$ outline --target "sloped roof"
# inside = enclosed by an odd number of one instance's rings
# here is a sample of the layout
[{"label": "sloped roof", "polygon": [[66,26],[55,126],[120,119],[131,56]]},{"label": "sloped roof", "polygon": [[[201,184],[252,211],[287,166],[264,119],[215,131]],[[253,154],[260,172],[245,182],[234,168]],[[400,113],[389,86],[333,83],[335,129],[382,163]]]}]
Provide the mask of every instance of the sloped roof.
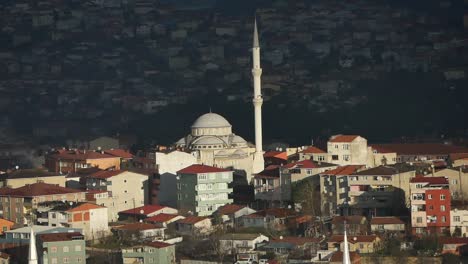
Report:
[{"label": "sloped roof", "polygon": [[104,154],[100,152],[91,151],[75,150],[60,150],[55,153],[50,155],[51,158],[59,159],[64,160],[79,160],[98,159],[115,158],[114,156],[106,154]]},{"label": "sloped roof", "polygon": [[177,217],[179,217],[179,215],[175,214],[168,214],[163,213],[147,218],[142,221],[146,222],[159,223],[164,223],[173,219]]},{"label": "sloped roof", "polygon": [[184,224],[195,224],[199,222],[210,218],[206,217],[190,216],[189,216],[184,219],[181,219],[177,221],[177,223]]},{"label": "sloped roof", "polygon": [[403,167],[399,169],[396,168],[391,166],[385,166],[381,165],[381,166],[376,167],[363,170],[355,172],[351,175],[365,175],[369,176],[378,175],[384,175],[388,176],[395,175],[399,173],[403,173],[409,171],[415,171],[415,169],[408,167],[405,168]]},{"label": "sloped roof", "polygon": [[317,168],[321,168],[328,167],[337,166],[337,165],[329,163],[324,162],[320,162],[311,160],[303,160],[296,162],[287,164],[286,166],[285,164],[285,168],[289,168],[288,169],[297,167],[298,168],[310,169]]},{"label": "sloped roof", "polygon": [[109,155],[122,158],[129,159],[133,158],[133,155],[129,152],[122,149],[111,149],[107,150],[104,150],[104,153]]},{"label": "sloped roof", "polygon": [[157,248],[163,248],[171,246],[173,246],[173,244],[171,244],[163,242],[158,241],[155,241],[147,243],[145,245],[150,247]]},{"label": "sloped roof", "polygon": [[246,207],[245,205],[231,204],[227,204],[223,206],[218,208],[217,212],[222,215],[226,215],[233,214],[242,209]]},{"label": "sloped roof", "polygon": [[336,135],[331,137],[328,142],[337,143],[348,143],[354,141],[360,135]]},{"label": "sloped roof", "polygon": [[133,231],[144,230],[157,229],[162,228],[157,225],[148,223],[135,222],[137,223],[132,223],[123,225],[121,226],[116,226],[112,228],[116,230]]},{"label": "sloped roof", "polygon": [[287,160],[287,152],[277,151],[268,151],[264,153],[264,158],[278,158],[283,160]]},{"label": "sloped roof", "polygon": [[206,173],[225,172],[229,172],[230,170],[225,169],[211,166],[196,164],[194,164],[178,171],[177,173],[180,174],[191,174]]},{"label": "sloped roof", "polygon": [[334,216],[331,222],[333,224],[344,224],[345,220],[347,224],[361,224],[361,221],[366,219],[365,216],[353,215],[349,215],[351,216]]},{"label": "sloped roof", "polygon": [[0,175],[0,177],[10,179],[31,178],[41,177],[60,176],[64,177],[63,175],[59,175],[58,173],[49,172],[45,170],[39,169],[24,169],[20,170],[16,170],[11,172],[9,172],[3,175]]},{"label": "sloped roof", "polygon": [[280,166],[278,165],[270,165],[262,171],[255,175],[254,177],[257,178],[279,178],[280,174]]},{"label": "sloped roof", "polygon": [[88,203],[82,203],[84,204],[80,204],[77,206],[66,211],[69,212],[87,211],[94,209],[106,208],[104,206],[96,205],[98,204]]},{"label": "sloped roof", "polygon": [[444,177],[434,177],[426,176],[424,177],[415,177],[410,180],[411,183],[427,183],[436,185],[443,184],[449,184],[448,179]]},{"label": "sloped roof", "polygon": [[377,225],[394,224],[404,224],[404,222],[400,219],[397,217],[373,217],[371,220],[371,225]]},{"label": "sloped roof", "polygon": [[363,165],[348,165],[344,166],[341,166],[335,169],[326,171],[322,173],[319,174],[323,175],[337,175],[335,176],[344,175],[351,175],[363,167],[365,166]]},{"label": "sloped roof", "polygon": [[305,149],[299,152],[301,153],[314,154],[318,154],[327,153],[327,152],[321,149],[314,146],[310,146]]},{"label": "sloped roof", "polygon": [[105,179],[110,178],[125,172],[126,171],[120,170],[102,170],[91,174],[87,177],[92,178]]},{"label": "sloped roof", "polygon": [[49,184],[40,182],[38,183],[30,184],[17,188],[13,189],[9,188],[4,188],[0,189],[0,195],[5,196],[28,197],[47,195],[63,194],[72,193],[85,192],[81,190],[62,187],[54,184]]}]

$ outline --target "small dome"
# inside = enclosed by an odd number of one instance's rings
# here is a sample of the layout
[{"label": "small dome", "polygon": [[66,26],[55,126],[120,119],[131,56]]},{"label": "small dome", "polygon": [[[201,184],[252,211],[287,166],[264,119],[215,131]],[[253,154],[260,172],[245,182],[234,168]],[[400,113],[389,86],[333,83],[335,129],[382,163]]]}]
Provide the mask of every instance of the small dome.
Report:
[{"label": "small dome", "polygon": [[180,146],[181,145],[185,145],[186,143],[184,136],[183,138],[179,139],[175,144]]},{"label": "small dome", "polygon": [[212,113],[207,113],[197,118],[195,122],[193,123],[192,128],[216,128],[227,127],[231,127],[231,125],[225,118],[218,114]]},{"label": "small dome", "polygon": [[224,145],[225,143],[223,140],[217,137],[202,137],[199,139],[192,143],[192,145]]},{"label": "small dome", "polygon": [[233,144],[246,144],[247,142],[241,137],[237,135],[234,135],[231,142]]}]

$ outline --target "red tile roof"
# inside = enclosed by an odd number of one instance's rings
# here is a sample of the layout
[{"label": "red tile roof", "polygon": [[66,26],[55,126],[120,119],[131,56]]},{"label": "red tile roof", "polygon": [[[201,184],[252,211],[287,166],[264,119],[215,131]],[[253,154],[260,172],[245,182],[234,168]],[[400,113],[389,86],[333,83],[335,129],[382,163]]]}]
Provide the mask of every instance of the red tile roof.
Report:
[{"label": "red tile roof", "polygon": [[189,216],[184,219],[181,219],[177,221],[177,223],[184,224],[195,224],[199,222],[210,218],[206,217],[190,216]]},{"label": "red tile roof", "polygon": [[173,214],[168,214],[162,213],[145,219],[143,220],[144,222],[159,223],[164,223],[169,221],[177,217],[179,217],[179,215]]},{"label": "red tile roof", "polygon": [[158,205],[145,205],[143,206],[119,212],[119,214],[123,214],[142,215],[147,215],[169,207]]},{"label": "red tile roof", "polygon": [[0,195],[3,196],[30,197],[48,195],[62,194],[73,193],[86,192],[81,190],[62,187],[54,184],[50,184],[39,182],[40,183],[29,184],[25,185],[25,186],[13,189],[9,188],[4,188],[0,189]]},{"label": "red tile roof", "polygon": [[264,153],[264,158],[278,158],[283,160],[287,160],[287,152],[273,151],[269,151]]},{"label": "red tile roof", "polygon": [[171,246],[174,246],[171,244],[158,241],[153,241],[155,242],[151,242],[144,244],[147,246],[155,248],[163,248]]},{"label": "red tile roof", "polygon": [[179,174],[191,174],[206,173],[225,172],[229,172],[230,170],[225,169],[221,168],[204,165],[194,164],[195,165],[191,165],[177,172]]},{"label": "red tile roof", "polygon": [[394,224],[404,224],[404,222],[400,219],[397,217],[373,217],[371,220],[371,225],[377,225]]},{"label": "red tile roof", "polygon": [[133,155],[129,152],[122,149],[111,149],[107,150],[104,150],[104,153],[109,155],[122,158],[129,159],[133,158]]},{"label": "red tile roof", "polygon": [[325,153],[327,152],[314,146],[309,146],[309,147],[301,151],[300,152],[300,153],[304,153],[317,154]]},{"label": "red tile roof", "polygon": [[448,179],[444,177],[434,177],[426,176],[424,177],[415,177],[410,180],[411,183],[427,183],[436,185],[443,184],[449,184]]},{"label": "red tile roof", "polygon": [[262,171],[254,176],[254,178],[279,178],[280,174],[280,166],[278,165],[270,165],[267,167]]},{"label": "red tile roof", "polygon": [[94,209],[106,208],[103,206],[98,205],[96,204],[88,203],[84,203],[68,210],[66,211],[69,212],[87,211]]},{"label": "red tile roof", "polygon": [[371,145],[372,148],[379,149],[383,149],[389,152],[395,152],[399,155],[415,155],[420,154],[420,155],[424,154],[429,155],[447,155],[455,153],[468,153],[468,148],[457,146],[443,144],[437,143],[412,143],[410,144],[377,144]]},{"label": "red tile roof", "polygon": [[245,205],[229,204],[228,204],[221,207],[217,210],[219,214],[224,215],[234,214],[236,212],[246,207]]},{"label": "red tile roof", "polygon": [[351,142],[355,140],[360,135],[335,135],[337,136],[332,136],[329,140],[329,142],[337,143],[346,142]]},{"label": "red tile roof", "polygon": [[76,238],[78,238],[83,239],[83,235],[81,233],[77,232],[74,232],[70,233],[56,233],[42,234],[38,234],[39,239],[43,241],[44,242],[51,242],[66,241],[70,241]]},{"label": "red tile roof", "polygon": [[88,176],[90,178],[106,179],[109,178],[113,177],[125,172],[126,171],[120,170],[101,170],[103,171],[98,171]]},{"label": "red tile roof", "polygon": [[[363,242],[373,242],[378,237],[375,235],[360,235],[356,236],[348,236],[348,240],[350,243]],[[333,235],[329,238],[328,242],[336,243],[340,243],[344,241],[344,235]]]},{"label": "red tile roof", "polygon": [[341,166],[335,169],[326,171],[322,173],[319,174],[323,175],[350,175],[356,172],[360,169],[364,167],[364,165],[348,165],[344,166]]}]

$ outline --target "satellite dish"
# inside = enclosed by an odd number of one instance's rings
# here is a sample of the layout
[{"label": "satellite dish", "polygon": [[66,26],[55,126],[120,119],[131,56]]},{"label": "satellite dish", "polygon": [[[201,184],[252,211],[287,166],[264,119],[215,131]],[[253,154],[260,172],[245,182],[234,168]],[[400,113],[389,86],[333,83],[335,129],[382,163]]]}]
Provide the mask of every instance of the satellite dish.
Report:
[{"label": "satellite dish", "polygon": [[140,211],[140,214],[144,214],[144,210],[142,208]]},{"label": "satellite dish", "polygon": [[92,186],[96,186],[96,183],[94,182],[93,181]]}]

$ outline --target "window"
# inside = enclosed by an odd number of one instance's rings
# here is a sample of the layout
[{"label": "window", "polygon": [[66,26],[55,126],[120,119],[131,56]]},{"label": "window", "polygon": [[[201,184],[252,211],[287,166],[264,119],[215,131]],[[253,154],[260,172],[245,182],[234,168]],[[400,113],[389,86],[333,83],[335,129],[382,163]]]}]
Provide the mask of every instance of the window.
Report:
[{"label": "window", "polygon": [[338,144],[335,144],[335,149],[338,149],[339,148]]},{"label": "window", "polygon": [[416,188],[421,189],[419,188],[423,188],[423,184],[416,184]]},{"label": "window", "polygon": [[57,264],[58,263],[57,258],[52,258],[51,260],[51,264]]},{"label": "window", "polygon": [[453,221],[456,222],[460,222],[460,216],[453,216]]},{"label": "window", "polygon": [[417,217],[416,220],[417,223],[422,223],[422,217]]},{"label": "window", "polygon": [[57,251],[57,247],[51,247],[51,251],[52,253],[56,253]]},{"label": "window", "polygon": [[338,160],[339,158],[339,156],[337,155],[332,155],[332,160]]},{"label": "window", "polygon": [[76,259],[78,263],[82,263],[82,258],[81,257],[77,257],[77,259]]},{"label": "window", "polygon": [[433,210],[434,209],[432,204],[431,206],[430,204],[429,209],[429,210]]},{"label": "window", "polygon": [[432,194],[428,194],[428,199],[431,200],[432,198]]},{"label": "window", "polygon": [[81,245],[76,245],[75,247],[75,251],[78,252],[82,251],[81,250]]},{"label": "window", "polygon": [[64,246],[63,248],[63,252],[69,252],[69,247],[68,246]]},{"label": "window", "polygon": [[445,205],[441,205],[440,208],[441,211],[444,212],[445,212],[446,208]]},{"label": "window", "polygon": [[181,194],[179,192],[177,195],[178,200],[181,200],[182,198]]},{"label": "window", "polygon": [[445,195],[440,195],[440,200],[445,200]]},{"label": "window", "polygon": [[446,218],[447,217],[443,216],[441,218],[442,223],[445,223],[446,222]]},{"label": "window", "polygon": [[199,174],[198,176],[198,180],[207,180],[208,178],[207,174]]},{"label": "window", "polygon": [[349,150],[350,145],[348,144],[344,144],[343,146],[343,150]]},{"label": "window", "polygon": [[324,161],[325,160],[325,156],[321,156],[323,155],[317,157],[318,161]]},{"label": "window", "polygon": [[451,182],[454,186],[455,185],[457,184],[457,180],[456,179],[452,179]]},{"label": "window", "polygon": [[360,243],[359,244],[360,249],[364,249],[364,244]]},{"label": "window", "polygon": [[63,263],[69,263],[69,258],[68,257],[64,257],[63,259]]},{"label": "window", "polygon": [[345,161],[349,161],[350,159],[350,155],[343,155],[343,160]]}]

